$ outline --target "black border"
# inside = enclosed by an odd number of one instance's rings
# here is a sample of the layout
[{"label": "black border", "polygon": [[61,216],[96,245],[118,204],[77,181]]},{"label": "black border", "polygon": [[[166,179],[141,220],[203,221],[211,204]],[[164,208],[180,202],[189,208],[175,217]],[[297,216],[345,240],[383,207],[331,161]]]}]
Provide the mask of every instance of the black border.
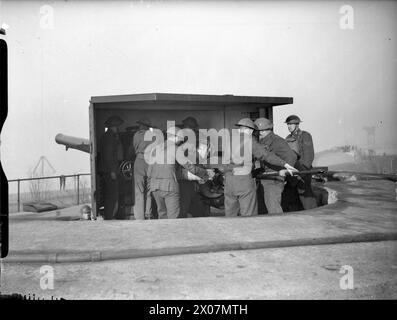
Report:
[{"label": "black border", "polygon": [[[0,257],[3,258],[7,256],[9,248],[9,230],[8,203],[8,181],[1,164],[1,159],[0,161]],[[0,39],[0,134],[4,123],[7,117],[8,111],[8,62],[7,45],[6,40]]]}]

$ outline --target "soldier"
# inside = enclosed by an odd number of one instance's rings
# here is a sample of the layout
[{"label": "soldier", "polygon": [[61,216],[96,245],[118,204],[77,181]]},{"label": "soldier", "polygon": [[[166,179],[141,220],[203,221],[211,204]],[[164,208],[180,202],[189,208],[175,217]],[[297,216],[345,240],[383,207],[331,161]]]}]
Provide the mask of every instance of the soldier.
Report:
[{"label": "soldier", "polygon": [[[273,124],[268,118],[259,118],[254,122],[259,132],[259,143],[264,146],[265,149],[273,153],[283,160],[290,164],[295,165],[297,158],[297,156],[285,140],[273,132]],[[282,194],[284,187],[284,177],[277,176],[272,179],[261,179],[261,184],[263,188],[263,194],[265,203],[268,213],[282,213],[283,211],[281,204]],[[273,170],[278,171],[282,170],[283,168],[279,166],[275,166],[264,161],[261,161],[261,167],[265,166]]]},{"label": "soldier", "polygon": [[102,174],[103,182],[104,210],[104,219],[107,220],[116,218],[119,208],[119,184],[118,180],[119,172],[119,164],[123,157],[122,146],[118,136],[119,126],[124,122],[120,117],[113,115],[106,120],[104,124],[107,129],[107,131],[101,136],[99,144],[100,166],[99,170]]},{"label": "soldier", "polygon": [[[256,183],[251,173],[253,166],[252,158],[260,160],[266,160],[268,163],[282,167],[291,172],[297,170],[271,152],[264,149],[256,140],[252,138],[252,134],[256,128],[254,122],[248,118],[243,118],[236,124],[239,128],[242,135],[241,139],[237,141],[232,140],[232,152],[240,155],[245,143],[252,143],[252,154],[248,163],[233,163],[225,168],[233,168],[225,171],[224,191],[225,199],[225,216],[236,216],[240,213],[241,216],[250,216],[258,214],[258,210],[256,188]],[[285,175],[285,170],[281,170],[279,175]]]},{"label": "soldier", "polygon": [[198,137],[199,133],[198,134],[199,125],[197,119],[193,117],[186,117],[182,122],[182,128],[188,128],[194,131],[197,137]]},{"label": "soldier", "polygon": [[[300,130],[299,126],[301,121],[299,117],[295,115],[290,115],[285,122],[287,124],[290,134],[285,138],[292,150],[296,152],[298,159],[296,166],[299,170],[310,170],[312,167],[312,163],[314,159],[314,150],[312,137],[310,133],[305,131]],[[317,204],[311,186],[311,175],[309,174],[302,177],[303,181],[298,182],[297,178],[288,178],[290,184],[297,185],[300,200],[302,205],[305,210],[317,207]]]},{"label": "soldier", "polygon": [[134,186],[135,194],[134,215],[135,219],[139,220],[150,219],[152,214],[151,198],[149,190],[148,172],[148,165],[144,158],[144,153],[147,146],[151,144],[151,141],[144,141],[145,132],[152,127],[151,120],[144,118],[136,122],[139,124],[139,130],[134,134],[133,141],[133,145],[136,156],[134,164]]},{"label": "soldier", "polygon": [[[210,212],[210,206],[204,202],[199,192],[199,187],[197,181],[180,180],[180,202],[181,209],[180,218],[186,218],[189,214],[194,217],[202,217],[209,216]],[[183,129],[190,129],[194,131],[196,140],[196,144],[193,146],[188,146],[191,148],[199,148],[199,135],[198,131],[199,125],[197,121],[194,117],[188,117],[182,121]],[[199,154],[197,159],[199,159]]]},{"label": "soldier", "polygon": [[178,217],[180,213],[180,189],[178,181],[180,177],[180,165],[193,174],[199,177],[205,181],[214,176],[214,172],[211,170],[207,170],[188,162],[183,164],[179,164],[176,154],[177,145],[181,142],[183,142],[184,136],[179,132],[180,128],[176,127],[172,127],[167,130],[167,140],[152,150],[157,152],[162,149],[164,153],[164,163],[154,163],[149,165],[148,173],[150,180],[150,190],[156,202],[157,206],[159,219],[166,218],[173,219]]}]

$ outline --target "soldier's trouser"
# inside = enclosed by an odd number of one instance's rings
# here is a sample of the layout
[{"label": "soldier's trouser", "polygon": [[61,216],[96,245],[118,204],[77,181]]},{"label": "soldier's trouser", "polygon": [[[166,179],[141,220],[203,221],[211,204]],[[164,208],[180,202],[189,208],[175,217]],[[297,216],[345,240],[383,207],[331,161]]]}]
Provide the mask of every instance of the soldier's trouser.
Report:
[{"label": "soldier's trouser", "polygon": [[157,204],[158,216],[159,219],[174,219],[178,218],[180,211],[180,196],[178,192],[172,191],[167,191],[158,190],[151,192]]},{"label": "soldier's trouser", "polygon": [[[302,205],[305,210],[311,209],[317,207],[317,204],[316,199],[312,190],[311,184],[312,176],[308,174],[306,175],[301,176],[302,179],[298,179],[297,186],[297,188],[299,195],[300,200]],[[299,171],[308,170],[312,169],[310,168],[305,166],[298,161],[295,166]]]},{"label": "soldier's trouser", "polygon": [[147,173],[148,169],[148,165],[144,159],[138,156],[134,163],[134,176],[135,192],[134,215],[135,219],[140,220],[145,219],[145,215],[150,216],[152,211],[151,204],[151,196],[149,190],[149,183]]},{"label": "soldier's trouser", "polygon": [[288,212],[299,211],[304,209],[302,205],[301,200],[299,196],[298,189],[297,187],[298,181],[296,177],[288,176],[286,178],[286,184],[285,184],[282,196],[282,205],[283,211]]},{"label": "soldier's trouser", "polygon": [[193,217],[205,217],[209,216],[209,205],[205,204],[202,199],[198,192],[197,183],[194,181],[183,180],[179,182],[180,190],[180,218],[186,218],[189,212]]},{"label": "soldier's trouser", "polygon": [[275,180],[268,180],[262,179],[261,182],[263,188],[264,196],[264,200],[268,213],[283,213],[283,210],[281,206],[281,199],[282,193],[284,189],[284,183],[283,181]]},{"label": "soldier's trouser", "polygon": [[312,209],[317,207],[317,204],[316,199],[312,190],[311,183],[312,178],[311,175],[304,175],[303,177],[302,175],[303,181],[303,182],[298,183],[298,189],[299,197],[303,207],[305,210]]},{"label": "soldier's trouser", "polygon": [[236,175],[226,174],[225,177],[224,187],[225,203],[225,216],[237,216],[239,212],[241,216],[250,216],[258,214],[258,209],[256,189],[256,183],[254,178],[250,175]]},{"label": "soldier's trouser", "polygon": [[105,174],[104,175],[103,193],[104,199],[104,219],[107,220],[114,219],[116,216],[118,212],[118,203],[119,193],[118,186],[119,188],[119,183],[117,179],[115,180],[111,179],[110,174],[111,173],[107,173]]}]

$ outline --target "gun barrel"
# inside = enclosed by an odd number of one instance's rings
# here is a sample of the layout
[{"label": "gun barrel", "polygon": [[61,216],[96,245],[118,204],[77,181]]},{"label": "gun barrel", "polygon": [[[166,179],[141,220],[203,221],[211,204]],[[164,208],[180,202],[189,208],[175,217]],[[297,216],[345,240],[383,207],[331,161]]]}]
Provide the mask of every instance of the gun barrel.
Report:
[{"label": "gun barrel", "polygon": [[335,178],[345,177],[354,176],[358,176],[365,180],[382,179],[389,180],[395,182],[397,182],[397,174],[395,173],[386,174],[382,173],[372,173],[366,172],[346,171],[328,171],[327,174],[332,177]]},{"label": "gun barrel", "polygon": [[[313,175],[316,174],[323,174],[327,172],[328,171],[328,167],[318,167],[310,170],[306,170],[295,172],[294,171],[294,176],[300,176],[309,174]],[[279,175],[279,172],[275,171],[271,171],[267,172],[262,172],[254,176],[258,179],[271,179],[271,178]]]},{"label": "gun barrel", "polygon": [[69,147],[70,148],[82,151],[83,152],[90,153],[90,143],[89,139],[82,138],[70,136],[62,134],[57,134],[55,138],[56,143],[63,145],[66,147],[66,151]]}]

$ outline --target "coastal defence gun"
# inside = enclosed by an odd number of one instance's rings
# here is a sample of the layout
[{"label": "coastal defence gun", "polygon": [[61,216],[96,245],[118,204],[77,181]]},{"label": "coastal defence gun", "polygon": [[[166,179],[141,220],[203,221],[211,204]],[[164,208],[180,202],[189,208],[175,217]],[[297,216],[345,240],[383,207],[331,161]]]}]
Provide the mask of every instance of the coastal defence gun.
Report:
[{"label": "coastal defence gun", "polygon": [[[213,129],[219,132],[219,141],[223,141],[222,130],[232,130],[241,118],[250,118],[254,120],[260,117],[264,117],[273,120],[273,106],[293,104],[293,97],[244,96],[224,95],[182,94],[158,93],[147,93],[145,94],[137,94],[91,97],[89,108],[89,124],[90,134],[89,139],[78,138],[60,134],[56,136],[56,142],[63,145],[68,149],[75,149],[90,154],[91,182],[92,219],[96,219],[97,214],[101,206],[101,179],[99,169],[98,143],[101,136],[105,131],[105,120],[114,114],[125,120],[120,129],[120,137],[124,150],[131,145],[133,136],[137,129],[137,120],[144,118],[150,118],[153,126],[163,130],[167,129],[167,121],[174,121],[177,125],[189,116],[197,119],[200,129]],[[125,178],[121,183],[125,193],[127,206],[132,206],[134,202],[133,195],[133,167],[134,155],[130,155],[121,164],[120,169]],[[213,206],[221,207],[222,199],[223,194],[219,188],[208,188],[201,193],[207,194]],[[208,187],[203,185],[202,189]]]},{"label": "coastal defence gun", "polygon": [[[204,202],[217,209],[224,209],[224,176],[227,166],[219,163],[214,165],[209,164],[204,166],[214,169],[216,173],[214,179],[203,184],[199,184],[199,192],[201,195]],[[124,198],[130,198],[128,199],[124,199],[124,204],[132,206],[134,203],[134,199],[128,197],[133,197],[134,194],[133,189],[133,169],[134,157],[120,161],[119,171],[121,179],[120,183]],[[61,134],[57,134],[55,138],[56,143],[63,145],[68,149],[75,149],[90,154],[91,150],[91,145],[89,139],[80,138]],[[278,172],[265,172],[260,168],[253,171],[253,175],[257,180],[264,179],[273,179],[278,176]],[[118,133],[124,147],[124,151],[125,153],[128,149],[129,144],[131,144],[133,136],[136,130]],[[308,171],[298,173],[298,175],[305,174],[320,175],[326,173],[328,169],[327,167],[318,167]],[[101,198],[105,195],[98,194],[97,199],[100,207],[103,202]],[[98,188],[99,192],[102,188]]]},{"label": "coastal defence gun", "polygon": [[[299,176],[306,174],[311,174],[314,180],[323,182],[328,181],[353,181],[357,179],[362,180],[374,180],[383,179],[397,182],[397,174],[384,174],[364,172],[348,171],[339,170],[337,171],[330,170],[326,167],[321,167],[316,167],[306,171],[302,171],[296,174]],[[223,209],[224,205],[224,185],[223,185],[225,169],[221,163],[216,165],[207,165],[206,167],[215,169],[216,174],[213,180],[203,184],[199,184],[199,191],[204,201],[212,207],[219,209]],[[134,203],[133,195],[134,197],[133,170],[134,156],[120,162],[119,170],[123,181],[120,182],[122,193],[126,198],[125,204],[132,206]],[[86,153],[91,154],[92,147],[89,139],[70,136],[62,134],[57,134],[55,138],[56,143],[63,145],[68,149],[74,149]],[[119,135],[125,150],[127,150],[132,141],[133,135],[138,128],[134,126],[132,131],[131,127],[125,132],[120,132]],[[252,172],[253,176],[258,180],[263,179],[272,179],[279,175],[277,172],[268,171],[264,172],[262,168],[258,168]],[[102,202],[100,193],[101,187],[98,188],[97,203],[100,208]],[[260,192],[258,192],[258,200],[261,197]],[[319,205],[323,205],[320,199]],[[263,212],[263,204],[259,202],[262,207]]]},{"label": "coastal defence gun", "polygon": [[56,143],[64,145],[66,148],[66,152],[69,148],[79,150],[83,152],[90,153],[91,149],[90,143],[89,139],[82,138],[61,134],[57,134],[55,138]]},{"label": "coastal defence gun", "polygon": [[[211,206],[218,208],[218,209],[223,208],[224,201],[223,190],[223,177],[222,172],[218,169],[215,179],[204,184],[199,184],[199,190],[204,200]],[[89,139],[82,138],[61,134],[57,134],[55,138],[56,143],[60,144],[65,146],[66,150],[73,149],[81,151],[90,154],[91,150],[91,145]],[[128,159],[120,161],[119,172],[122,179],[121,184],[124,184],[123,189],[123,194],[133,196],[133,184],[131,181],[133,178],[133,169],[134,157],[130,155]],[[136,131],[132,132],[123,132],[119,133],[125,153],[127,152],[129,144],[131,142],[133,135]],[[126,201],[133,204],[133,199],[131,199]],[[100,204],[103,201],[99,200]]]}]

